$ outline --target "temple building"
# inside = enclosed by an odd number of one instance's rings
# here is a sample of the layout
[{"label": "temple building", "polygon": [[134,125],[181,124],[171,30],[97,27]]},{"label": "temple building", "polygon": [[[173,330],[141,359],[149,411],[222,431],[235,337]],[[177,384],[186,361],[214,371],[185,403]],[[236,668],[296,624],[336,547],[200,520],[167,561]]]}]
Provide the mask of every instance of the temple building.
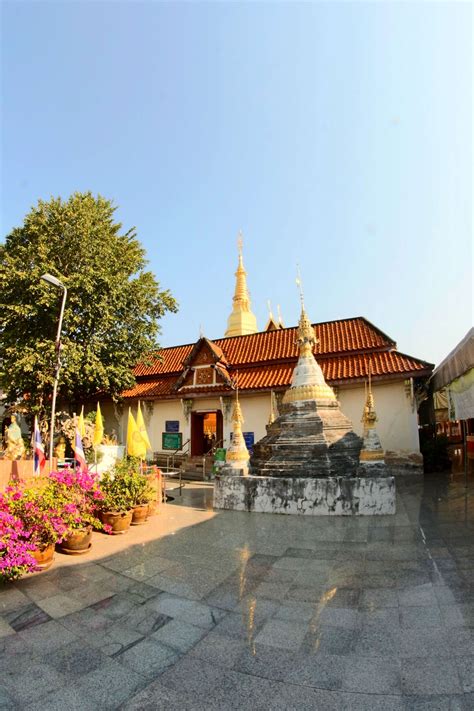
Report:
[{"label": "temple building", "polygon": [[[197,342],[162,349],[152,364],[137,364],[135,371],[136,385],[123,393],[124,403],[118,406],[106,405],[105,417],[116,429],[122,442],[125,438],[128,406],[135,407],[139,399],[143,403],[149,437],[155,453],[166,454],[181,448],[193,457],[201,457],[217,446],[228,447],[231,441],[234,394],[237,383],[244,426],[243,436],[251,454],[254,443],[266,435],[266,425],[276,417],[285,391],[290,387],[293,371],[298,358],[297,327],[286,327],[270,315],[265,331],[258,331],[256,318],[252,311],[242,253],[242,243],[239,239],[239,254],[233,303],[224,337],[216,340],[200,337]],[[345,415],[350,419],[357,434],[363,435],[361,417],[366,401],[366,383],[370,372],[372,392],[377,403],[377,430],[388,464],[390,457],[420,466],[417,406],[417,399],[433,369],[431,364],[398,351],[396,342],[364,317],[357,317],[311,324],[315,334],[314,354],[327,382],[333,390]]]}]

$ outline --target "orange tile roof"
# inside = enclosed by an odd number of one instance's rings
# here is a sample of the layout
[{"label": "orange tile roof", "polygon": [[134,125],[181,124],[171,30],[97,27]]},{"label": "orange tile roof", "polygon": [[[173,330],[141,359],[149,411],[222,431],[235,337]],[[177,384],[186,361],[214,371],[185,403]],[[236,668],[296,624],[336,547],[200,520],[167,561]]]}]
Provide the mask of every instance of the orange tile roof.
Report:
[{"label": "orange tile roof", "polygon": [[[260,362],[291,359],[297,358],[298,352],[296,344],[296,327],[272,331],[265,331],[243,336],[236,336],[212,341],[217,352],[221,351],[228,362],[233,366]],[[396,343],[363,317],[354,318],[317,324],[313,324],[319,343],[314,354],[319,355],[392,347],[396,347]],[[184,361],[188,358],[195,344],[164,348],[159,352],[159,356],[153,359],[150,365],[138,364],[134,370],[135,376],[154,375],[162,373],[173,373],[182,371]]]},{"label": "orange tile roof", "polygon": [[142,381],[138,381],[135,386],[123,392],[122,395],[125,398],[144,398],[164,396],[170,395],[173,391],[173,387],[176,381],[176,377],[171,377],[167,376],[157,379]]},{"label": "orange tile roof", "polygon": [[135,367],[134,372],[135,376],[152,375],[162,373],[175,373],[181,371],[184,362],[191,352],[195,344],[188,344],[188,345],[166,348],[160,350],[157,356],[150,359],[150,364],[144,364],[140,363]]},{"label": "orange tile roof", "polygon": [[[327,380],[333,383],[368,377],[370,363],[372,376],[376,378],[405,377],[430,375],[433,365],[396,351],[396,343],[367,320],[360,317],[314,325],[319,342],[315,354]],[[228,372],[232,378],[238,368],[239,388],[243,390],[269,389],[289,386],[298,351],[296,344],[296,327],[215,340],[216,352],[228,361]],[[178,397],[184,394],[201,394],[230,390],[230,386],[225,384],[194,387],[178,393],[175,386],[182,371],[184,362],[190,355],[196,344],[162,349],[159,354],[160,358],[147,365],[140,364],[135,368],[136,386],[122,393],[125,398],[143,398]]]}]

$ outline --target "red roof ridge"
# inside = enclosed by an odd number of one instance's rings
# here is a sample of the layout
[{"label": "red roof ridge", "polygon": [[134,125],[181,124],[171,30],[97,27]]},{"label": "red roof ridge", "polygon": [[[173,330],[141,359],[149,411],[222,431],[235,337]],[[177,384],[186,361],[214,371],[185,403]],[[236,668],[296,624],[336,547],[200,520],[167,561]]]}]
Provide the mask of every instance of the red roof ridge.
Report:
[{"label": "red roof ridge", "polygon": [[412,356],[401,351],[397,349],[393,349],[397,354],[406,358],[423,363],[426,367],[433,368],[434,368],[434,364],[424,360],[417,357]]}]

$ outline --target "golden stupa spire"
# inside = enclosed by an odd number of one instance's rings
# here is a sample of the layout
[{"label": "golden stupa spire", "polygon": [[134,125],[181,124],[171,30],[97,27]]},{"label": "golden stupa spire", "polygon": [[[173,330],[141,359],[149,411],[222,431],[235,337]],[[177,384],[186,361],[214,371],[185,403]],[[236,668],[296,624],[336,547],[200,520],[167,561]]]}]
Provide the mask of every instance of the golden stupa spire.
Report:
[{"label": "golden stupa spire", "polygon": [[368,368],[368,381],[366,384],[366,399],[362,416],[363,430],[363,442],[360,454],[360,460],[361,466],[369,467],[375,464],[379,465],[384,464],[384,452],[378,435],[375,426],[378,419],[376,414],[373,394],[371,384],[371,364],[369,361]]},{"label": "golden stupa spire", "polygon": [[303,288],[300,273],[299,266],[298,264],[296,283],[299,289],[301,305],[301,312],[297,332],[297,340],[300,350],[300,356],[305,357],[312,357],[314,346],[318,343],[313,326],[311,324],[305,310]]},{"label": "golden stupa spire", "polygon": [[301,305],[301,312],[297,330],[296,342],[299,347],[299,357],[298,362],[293,372],[291,387],[286,391],[283,401],[285,403],[296,402],[308,400],[315,400],[321,403],[336,403],[334,392],[326,382],[322,371],[313,354],[314,347],[318,342],[314,329],[310,322],[305,310],[302,282],[298,266],[296,283],[299,290]]},{"label": "golden stupa spire", "polygon": [[235,272],[236,280],[232,311],[228,319],[227,329],[224,337],[251,334],[257,332],[257,324],[255,315],[251,312],[250,297],[246,278],[247,274],[243,264],[243,255],[242,251],[243,245],[242,233],[240,231],[237,242],[239,255],[237,271]]},{"label": "golden stupa spire", "polygon": [[361,421],[364,425],[364,430],[374,427],[377,420],[378,419],[376,414],[375,407],[374,399],[372,391],[371,382],[371,365],[369,361],[368,372],[368,382],[366,386],[366,400]]},{"label": "golden stupa spire", "polygon": [[242,425],[244,421],[239,400],[238,385],[238,371],[235,378],[236,386],[236,394],[232,416],[233,430],[232,442],[227,450],[226,457],[226,462],[231,467],[238,469],[243,469],[246,473],[248,466],[248,461],[250,457],[242,431]]}]

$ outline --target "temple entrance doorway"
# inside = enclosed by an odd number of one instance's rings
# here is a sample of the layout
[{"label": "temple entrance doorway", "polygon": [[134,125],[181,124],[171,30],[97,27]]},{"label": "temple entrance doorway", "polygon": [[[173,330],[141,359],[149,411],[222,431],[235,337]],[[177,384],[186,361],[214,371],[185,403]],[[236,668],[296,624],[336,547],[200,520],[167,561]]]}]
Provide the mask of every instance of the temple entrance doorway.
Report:
[{"label": "temple entrance doorway", "polygon": [[216,411],[196,412],[191,412],[191,456],[201,456],[207,454],[217,444],[222,441],[223,435],[223,419],[221,410]]}]

